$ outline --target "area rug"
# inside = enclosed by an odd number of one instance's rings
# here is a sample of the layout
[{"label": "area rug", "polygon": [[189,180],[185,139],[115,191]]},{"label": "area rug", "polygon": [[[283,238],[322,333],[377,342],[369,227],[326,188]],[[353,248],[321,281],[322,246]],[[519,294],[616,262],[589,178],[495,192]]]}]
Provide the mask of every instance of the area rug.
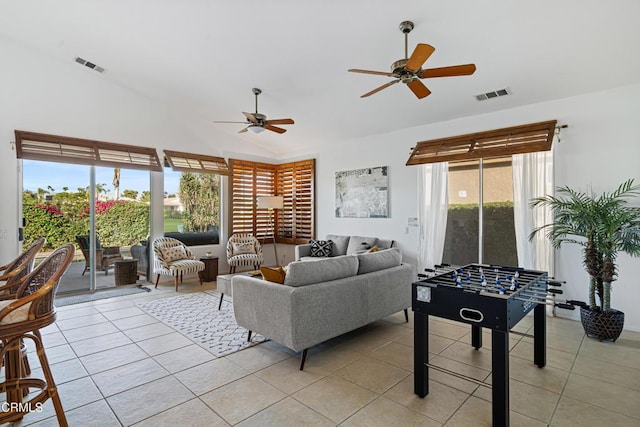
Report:
[{"label": "area rug", "polygon": [[144,292],[150,292],[149,288],[140,285],[136,287],[119,287],[108,289],[100,289],[93,292],[82,293],[73,295],[56,295],[55,300],[55,306],[59,307],[103,299],[110,298]]},{"label": "area rug", "polygon": [[246,340],[248,331],[236,323],[231,300],[225,295],[221,309],[218,310],[220,294],[216,292],[210,291],[159,299],[147,302],[136,304],[139,308],[188,337],[218,357],[230,354],[235,352],[264,342],[266,339],[260,335],[254,334],[250,343]]}]

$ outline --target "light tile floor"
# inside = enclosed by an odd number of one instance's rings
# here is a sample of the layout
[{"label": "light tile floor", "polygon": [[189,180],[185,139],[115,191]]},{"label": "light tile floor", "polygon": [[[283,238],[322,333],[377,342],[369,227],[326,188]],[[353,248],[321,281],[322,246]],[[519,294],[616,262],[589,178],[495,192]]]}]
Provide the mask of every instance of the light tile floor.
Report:
[{"label": "light tile floor", "polygon": [[[169,280],[150,293],[137,294],[59,308],[58,322],[41,332],[70,426],[197,426],[258,425],[295,426],[302,425],[387,426],[391,425],[462,426],[491,426],[490,389],[432,370],[429,396],[422,400],[413,394],[413,329],[400,313],[310,349],[304,372],[298,370],[297,354],[271,341],[219,359],[187,338],[138,309],[135,303],[176,295]],[[625,331],[617,343],[603,343],[584,337],[580,323],[558,318],[548,318],[547,368],[541,370],[532,364],[532,339],[511,333],[511,422],[513,426],[639,426],[640,418],[640,333]],[[468,326],[432,317],[430,338],[431,362],[490,383],[490,331],[485,331],[483,349],[472,350]],[[29,414],[16,425],[57,426],[51,402],[47,402],[42,412]],[[215,282],[202,286],[187,280],[178,293],[196,292],[215,288]],[[530,333],[533,319],[525,318],[514,330]],[[42,373],[34,353],[29,354],[34,377]]]}]

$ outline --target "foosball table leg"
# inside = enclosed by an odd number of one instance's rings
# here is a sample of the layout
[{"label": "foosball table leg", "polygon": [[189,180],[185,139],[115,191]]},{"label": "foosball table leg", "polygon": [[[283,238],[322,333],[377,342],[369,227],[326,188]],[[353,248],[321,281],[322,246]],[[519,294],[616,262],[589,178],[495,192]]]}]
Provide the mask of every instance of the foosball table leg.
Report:
[{"label": "foosball table leg", "polygon": [[534,363],[540,368],[544,368],[546,365],[546,304],[537,304],[534,310]]},{"label": "foosball table leg", "polygon": [[477,350],[482,347],[482,330],[481,326],[471,325],[471,332],[472,346]]},{"label": "foosball table leg", "polygon": [[509,349],[508,339],[509,335],[508,331],[501,331],[492,329],[492,414],[494,427],[505,427],[509,426]]},{"label": "foosball table leg", "polygon": [[429,342],[429,331],[428,314],[414,312],[414,393],[423,399],[429,392],[428,358]]}]

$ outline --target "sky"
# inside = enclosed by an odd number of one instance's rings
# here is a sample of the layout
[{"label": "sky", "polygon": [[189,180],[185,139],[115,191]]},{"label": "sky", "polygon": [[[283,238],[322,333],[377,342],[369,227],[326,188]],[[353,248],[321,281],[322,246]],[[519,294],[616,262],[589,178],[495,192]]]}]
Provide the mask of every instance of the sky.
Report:
[{"label": "sky", "polygon": [[[49,185],[54,188],[54,192],[63,191],[63,187],[68,187],[73,192],[80,188],[89,186],[90,166],[50,162],[44,162],[28,160],[23,160],[23,190],[37,191],[38,188],[47,189]],[[141,193],[150,189],[150,172],[128,169],[121,169],[120,180],[120,193],[128,189],[135,190]],[[112,194],[114,189],[113,184],[113,177],[114,169],[106,167],[96,167],[96,183],[105,185],[108,193]],[[165,193],[174,194],[178,191],[180,172],[175,172],[165,167],[164,174]]]}]

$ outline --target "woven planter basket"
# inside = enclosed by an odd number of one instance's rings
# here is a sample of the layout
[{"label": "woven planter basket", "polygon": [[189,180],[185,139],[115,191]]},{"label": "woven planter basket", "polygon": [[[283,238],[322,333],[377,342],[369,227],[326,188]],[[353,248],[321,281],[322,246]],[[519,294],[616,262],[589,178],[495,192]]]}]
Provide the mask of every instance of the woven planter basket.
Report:
[{"label": "woven planter basket", "polygon": [[586,335],[589,337],[595,338],[601,341],[606,340],[611,340],[615,342],[622,332],[624,324],[624,313],[614,309],[607,311],[603,311],[599,309],[592,309],[589,307],[581,307],[580,310],[582,324]]}]

